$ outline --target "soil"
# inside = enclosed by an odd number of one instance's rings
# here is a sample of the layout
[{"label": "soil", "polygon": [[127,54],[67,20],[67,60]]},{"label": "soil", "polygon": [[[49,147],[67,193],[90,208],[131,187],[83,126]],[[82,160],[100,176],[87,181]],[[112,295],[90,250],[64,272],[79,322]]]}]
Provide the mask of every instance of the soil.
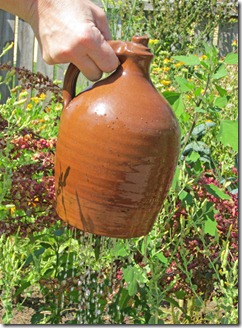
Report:
[{"label": "soil", "polygon": [[[30,297],[26,297],[25,299],[21,298],[19,298],[14,306],[13,312],[13,316],[11,322],[11,324],[18,324],[26,325],[31,324],[31,319],[32,317],[43,303],[43,300],[39,297],[38,293],[37,295],[33,295]],[[202,322],[204,314],[207,313],[207,314],[216,311],[216,306],[215,302],[208,302],[207,307],[205,313],[197,313],[198,315],[197,319],[197,323]],[[62,320],[61,324],[65,324],[69,320],[73,319],[72,314],[73,313],[66,313],[67,316]],[[4,313],[4,311],[1,304],[0,305],[0,324],[3,324],[2,317]],[[166,324],[172,324],[172,318],[168,314]],[[223,313],[219,313],[220,317],[223,317]],[[126,324],[130,324],[128,318]],[[18,305],[21,304],[23,305]],[[108,319],[107,322],[108,324]]]},{"label": "soil", "polygon": [[[32,316],[36,311],[41,303],[41,299],[37,296],[34,296],[30,297],[25,299],[25,300],[21,298],[18,299],[18,304],[23,304],[20,306],[14,305],[13,313],[13,317],[11,321],[11,324],[31,324],[31,318]],[[0,305],[0,324],[2,324],[2,317],[4,313],[4,311],[2,307],[2,305]]]}]

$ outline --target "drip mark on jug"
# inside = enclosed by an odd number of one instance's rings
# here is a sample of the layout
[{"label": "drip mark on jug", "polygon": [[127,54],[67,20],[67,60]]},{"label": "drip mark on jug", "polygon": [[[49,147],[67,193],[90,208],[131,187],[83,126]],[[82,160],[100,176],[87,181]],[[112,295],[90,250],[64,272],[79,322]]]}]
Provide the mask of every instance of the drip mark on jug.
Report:
[{"label": "drip mark on jug", "polygon": [[58,195],[62,194],[61,201],[62,199],[62,205],[64,209],[66,215],[66,209],[64,200],[64,196],[63,189],[66,185],[67,178],[70,172],[70,166],[68,166],[65,172],[64,176],[63,177],[63,173],[61,169],[61,164],[60,167],[60,172],[61,172],[58,182],[57,196],[60,196]]},{"label": "drip mark on jug", "polygon": [[93,222],[89,216],[87,216],[87,221],[85,218],[83,214],[81,206],[80,199],[78,195],[78,193],[76,190],[76,198],[78,206],[80,217],[83,227],[84,232],[85,231],[92,232],[94,230],[94,226]]}]

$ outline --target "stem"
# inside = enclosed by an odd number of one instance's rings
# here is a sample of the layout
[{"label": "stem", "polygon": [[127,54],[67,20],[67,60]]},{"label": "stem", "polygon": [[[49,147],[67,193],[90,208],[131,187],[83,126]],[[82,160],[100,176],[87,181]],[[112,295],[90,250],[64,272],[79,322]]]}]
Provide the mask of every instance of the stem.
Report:
[{"label": "stem", "polygon": [[[194,128],[195,128],[196,123],[198,119],[198,113],[197,111],[194,115],[194,118],[191,126],[188,132],[184,141],[184,143],[181,154],[183,154],[184,150],[186,147],[190,138]],[[202,97],[204,97],[207,91],[209,85],[210,79],[210,75],[208,75],[205,88],[201,98],[199,100],[196,105],[196,107],[200,107],[200,106],[202,102]]]},{"label": "stem", "polygon": [[147,246],[148,236],[147,234],[144,238],[144,254],[143,261],[146,265],[147,263]]}]

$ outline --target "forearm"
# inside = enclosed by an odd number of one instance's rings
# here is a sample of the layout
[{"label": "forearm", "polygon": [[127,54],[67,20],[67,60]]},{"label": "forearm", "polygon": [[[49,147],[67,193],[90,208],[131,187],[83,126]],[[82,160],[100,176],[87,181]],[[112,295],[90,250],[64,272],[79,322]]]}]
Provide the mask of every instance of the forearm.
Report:
[{"label": "forearm", "polygon": [[97,80],[102,76],[102,72],[111,72],[119,66],[119,61],[112,48],[107,42],[111,37],[107,19],[104,11],[89,0],[0,0],[0,8],[21,18],[30,24],[39,43],[43,58],[48,64],[52,64],[67,63],[71,62],[78,67],[81,72],[90,80]]},{"label": "forearm", "polygon": [[35,4],[36,0],[0,0],[0,9],[1,9],[10,13],[18,16],[24,20],[28,21],[29,23],[29,19],[32,15],[33,8]]}]

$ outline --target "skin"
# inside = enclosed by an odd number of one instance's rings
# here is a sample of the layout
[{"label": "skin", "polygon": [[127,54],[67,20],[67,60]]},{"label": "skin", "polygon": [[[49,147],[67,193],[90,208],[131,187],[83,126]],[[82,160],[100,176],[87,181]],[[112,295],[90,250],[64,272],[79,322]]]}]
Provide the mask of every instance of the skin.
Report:
[{"label": "skin", "polygon": [[106,16],[103,10],[88,0],[0,0],[0,9],[4,10],[18,16],[30,24],[40,45],[43,58],[47,64],[62,64],[71,62],[79,68],[79,69],[89,80],[94,81],[100,79],[103,72],[111,72],[117,68],[119,61],[113,50],[106,40],[111,40],[111,37]]}]

